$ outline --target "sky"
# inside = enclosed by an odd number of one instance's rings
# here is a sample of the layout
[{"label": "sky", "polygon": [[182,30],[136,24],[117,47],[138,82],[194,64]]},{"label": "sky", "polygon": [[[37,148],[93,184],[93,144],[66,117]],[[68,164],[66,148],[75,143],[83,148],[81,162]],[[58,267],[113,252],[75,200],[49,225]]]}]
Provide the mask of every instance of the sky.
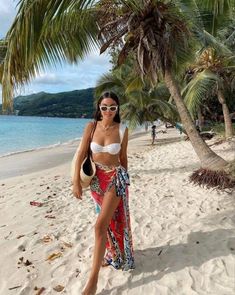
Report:
[{"label": "sky", "polygon": [[[20,89],[17,90],[17,95],[25,95],[39,92],[43,91],[53,93],[58,92],[69,91],[77,89],[84,89],[95,86],[96,82],[101,76],[103,74],[107,73],[111,69],[110,58],[108,55],[99,55],[98,50],[97,52],[93,52],[82,61],[75,65],[71,65],[67,63],[62,66],[59,65],[55,68],[48,68],[45,72],[39,73],[37,77],[31,81],[31,83],[26,85]],[[0,0],[0,39],[4,37],[10,26],[17,12],[17,7],[18,0]],[[0,88],[0,104],[1,102],[2,94],[1,85]]]}]

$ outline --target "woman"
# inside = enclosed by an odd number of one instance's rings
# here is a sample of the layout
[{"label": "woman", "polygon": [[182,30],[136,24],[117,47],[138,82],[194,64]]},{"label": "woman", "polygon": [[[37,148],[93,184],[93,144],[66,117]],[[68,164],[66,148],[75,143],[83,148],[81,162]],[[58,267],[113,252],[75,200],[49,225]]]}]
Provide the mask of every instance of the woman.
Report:
[{"label": "woman", "polygon": [[86,126],[76,164],[73,191],[74,196],[81,200],[82,196],[82,189],[80,183],[80,177],[79,173],[82,162],[86,155],[91,137],[90,149],[92,153],[92,157],[96,165],[96,174],[92,180],[90,187],[92,196],[96,205],[96,210],[99,214],[95,226],[95,243],[92,268],[90,276],[86,286],[82,294],[87,295],[95,294],[97,287],[98,275],[101,265],[111,265],[117,269],[121,269],[126,270],[134,268],[134,263],[129,211],[128,200],[128,193],[129,177],[127,171],[127,157],[128,129],[122,130],[120,122],[119,107],[119,99],[113,92],[105,92],[98,101],[95,116],[95,123],[91,122]]}]

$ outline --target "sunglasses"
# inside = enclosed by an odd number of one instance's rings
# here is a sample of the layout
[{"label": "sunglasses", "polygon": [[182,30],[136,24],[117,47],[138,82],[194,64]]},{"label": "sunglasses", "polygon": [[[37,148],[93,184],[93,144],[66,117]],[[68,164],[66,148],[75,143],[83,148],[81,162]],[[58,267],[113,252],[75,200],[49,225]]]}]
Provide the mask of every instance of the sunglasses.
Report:
[{"label": "sunglasses", "polygon": [[113,112],[117,111],[118,107],[117,105],[112,106],[108,106],[100,105],[99,107],[101,111],[108,111],[108,110],[112,112]]}]

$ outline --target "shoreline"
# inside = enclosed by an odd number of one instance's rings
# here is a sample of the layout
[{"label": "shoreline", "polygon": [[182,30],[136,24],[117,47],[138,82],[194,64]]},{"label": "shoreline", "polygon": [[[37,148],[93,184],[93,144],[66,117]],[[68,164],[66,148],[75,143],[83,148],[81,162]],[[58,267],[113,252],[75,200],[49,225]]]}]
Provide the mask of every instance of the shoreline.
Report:
[{"label": "shoreline", "polygon": [[[72,139],[63,143],[30,150],[22,151],[3,156],[0,156],[0,180],[8,179],[20,176],[29,175],[32,173],[39,173],[45,170],[49,170],[61,166],[65,166],[68,174],[70,174],[70,166],[75,152],[79,145],[81,138],[77,139]],[[151,146],[151,132],[150,128],[146,133],[142,128],[129,134],[128,149],[128,158],[132,153],[139,152],[153,148],[155,146],[159,146],[184,141],[186,135],[180,133],[174,128],[167,129],[167,133],[157,133],[155,144]],[[158,126],[158,131],[163,130],[162,126]],[[213,138],[208,144],[212,143],[217,138]],[[233,140],[234,150],[235,148],[235,140]],[[235,152],[234,157],[235,159]]]},{"label": "shoreline", "polygon": [[[17,152],[6,155],[0,156],[0,180],[4,180],[10,178],[26,175],[44,170],[51,169],[61,165],[67,164],[71,163],[73,157],[76,150],[79,145],[81,139],[72,139],[67,142],[59,144],[38,148],[30,150],[22,151]],[[142,136],[146,136],[146,132],[140,131],[132,133],[129,137],[129,143],[133,140]]]},{"label": "shoreline", "polygon": [[[36,151],[45,150],[62,146],[64,146],[76,144],[78,145],[79,144],[82,137],[76,137],[78,138],[73,138],[69,140],[62,142],[58,142],[53,144],[31,148],[23,150],[14,151],[5,153],[6,154],[0,154],[0,159],[3,158],[16,155],[18,154],[22,154]],[[139,134],[146,133],[146,132],[141,130],[144,128],[140,128],[139,131],[135,131],[129,136],[129,140],[136,137],[137,136],[139,136]]]},{"label": "shoreline", "polygon": [[22,150],[10,152],[5,154],[0,155],[0,159],[3,158],[13,156],[18,154],[22,154],[30,152],[38,151],[48,149],[52,149],[57,147],[64,146],[78,142],[82,139],[79,137],[80,138],[75,138],[68,141],[63,142],[59,142],[54,144],[43,146],[33,148],[29,149]]}]

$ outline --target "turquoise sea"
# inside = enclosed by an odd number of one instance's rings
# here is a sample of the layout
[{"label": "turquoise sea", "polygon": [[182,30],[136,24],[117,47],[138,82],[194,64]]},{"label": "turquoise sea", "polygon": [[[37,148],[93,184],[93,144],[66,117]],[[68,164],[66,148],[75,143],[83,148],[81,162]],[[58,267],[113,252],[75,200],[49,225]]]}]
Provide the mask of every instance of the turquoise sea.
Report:
[{"label": "turquoise sea", "polygon": [[92,119],[55,118],[41,117],[15,116],[0,116],[0,157],[9,154],[15,153],[42,148],[50,146],[54,146],[81,138],[84,128],[87,122]]}]

